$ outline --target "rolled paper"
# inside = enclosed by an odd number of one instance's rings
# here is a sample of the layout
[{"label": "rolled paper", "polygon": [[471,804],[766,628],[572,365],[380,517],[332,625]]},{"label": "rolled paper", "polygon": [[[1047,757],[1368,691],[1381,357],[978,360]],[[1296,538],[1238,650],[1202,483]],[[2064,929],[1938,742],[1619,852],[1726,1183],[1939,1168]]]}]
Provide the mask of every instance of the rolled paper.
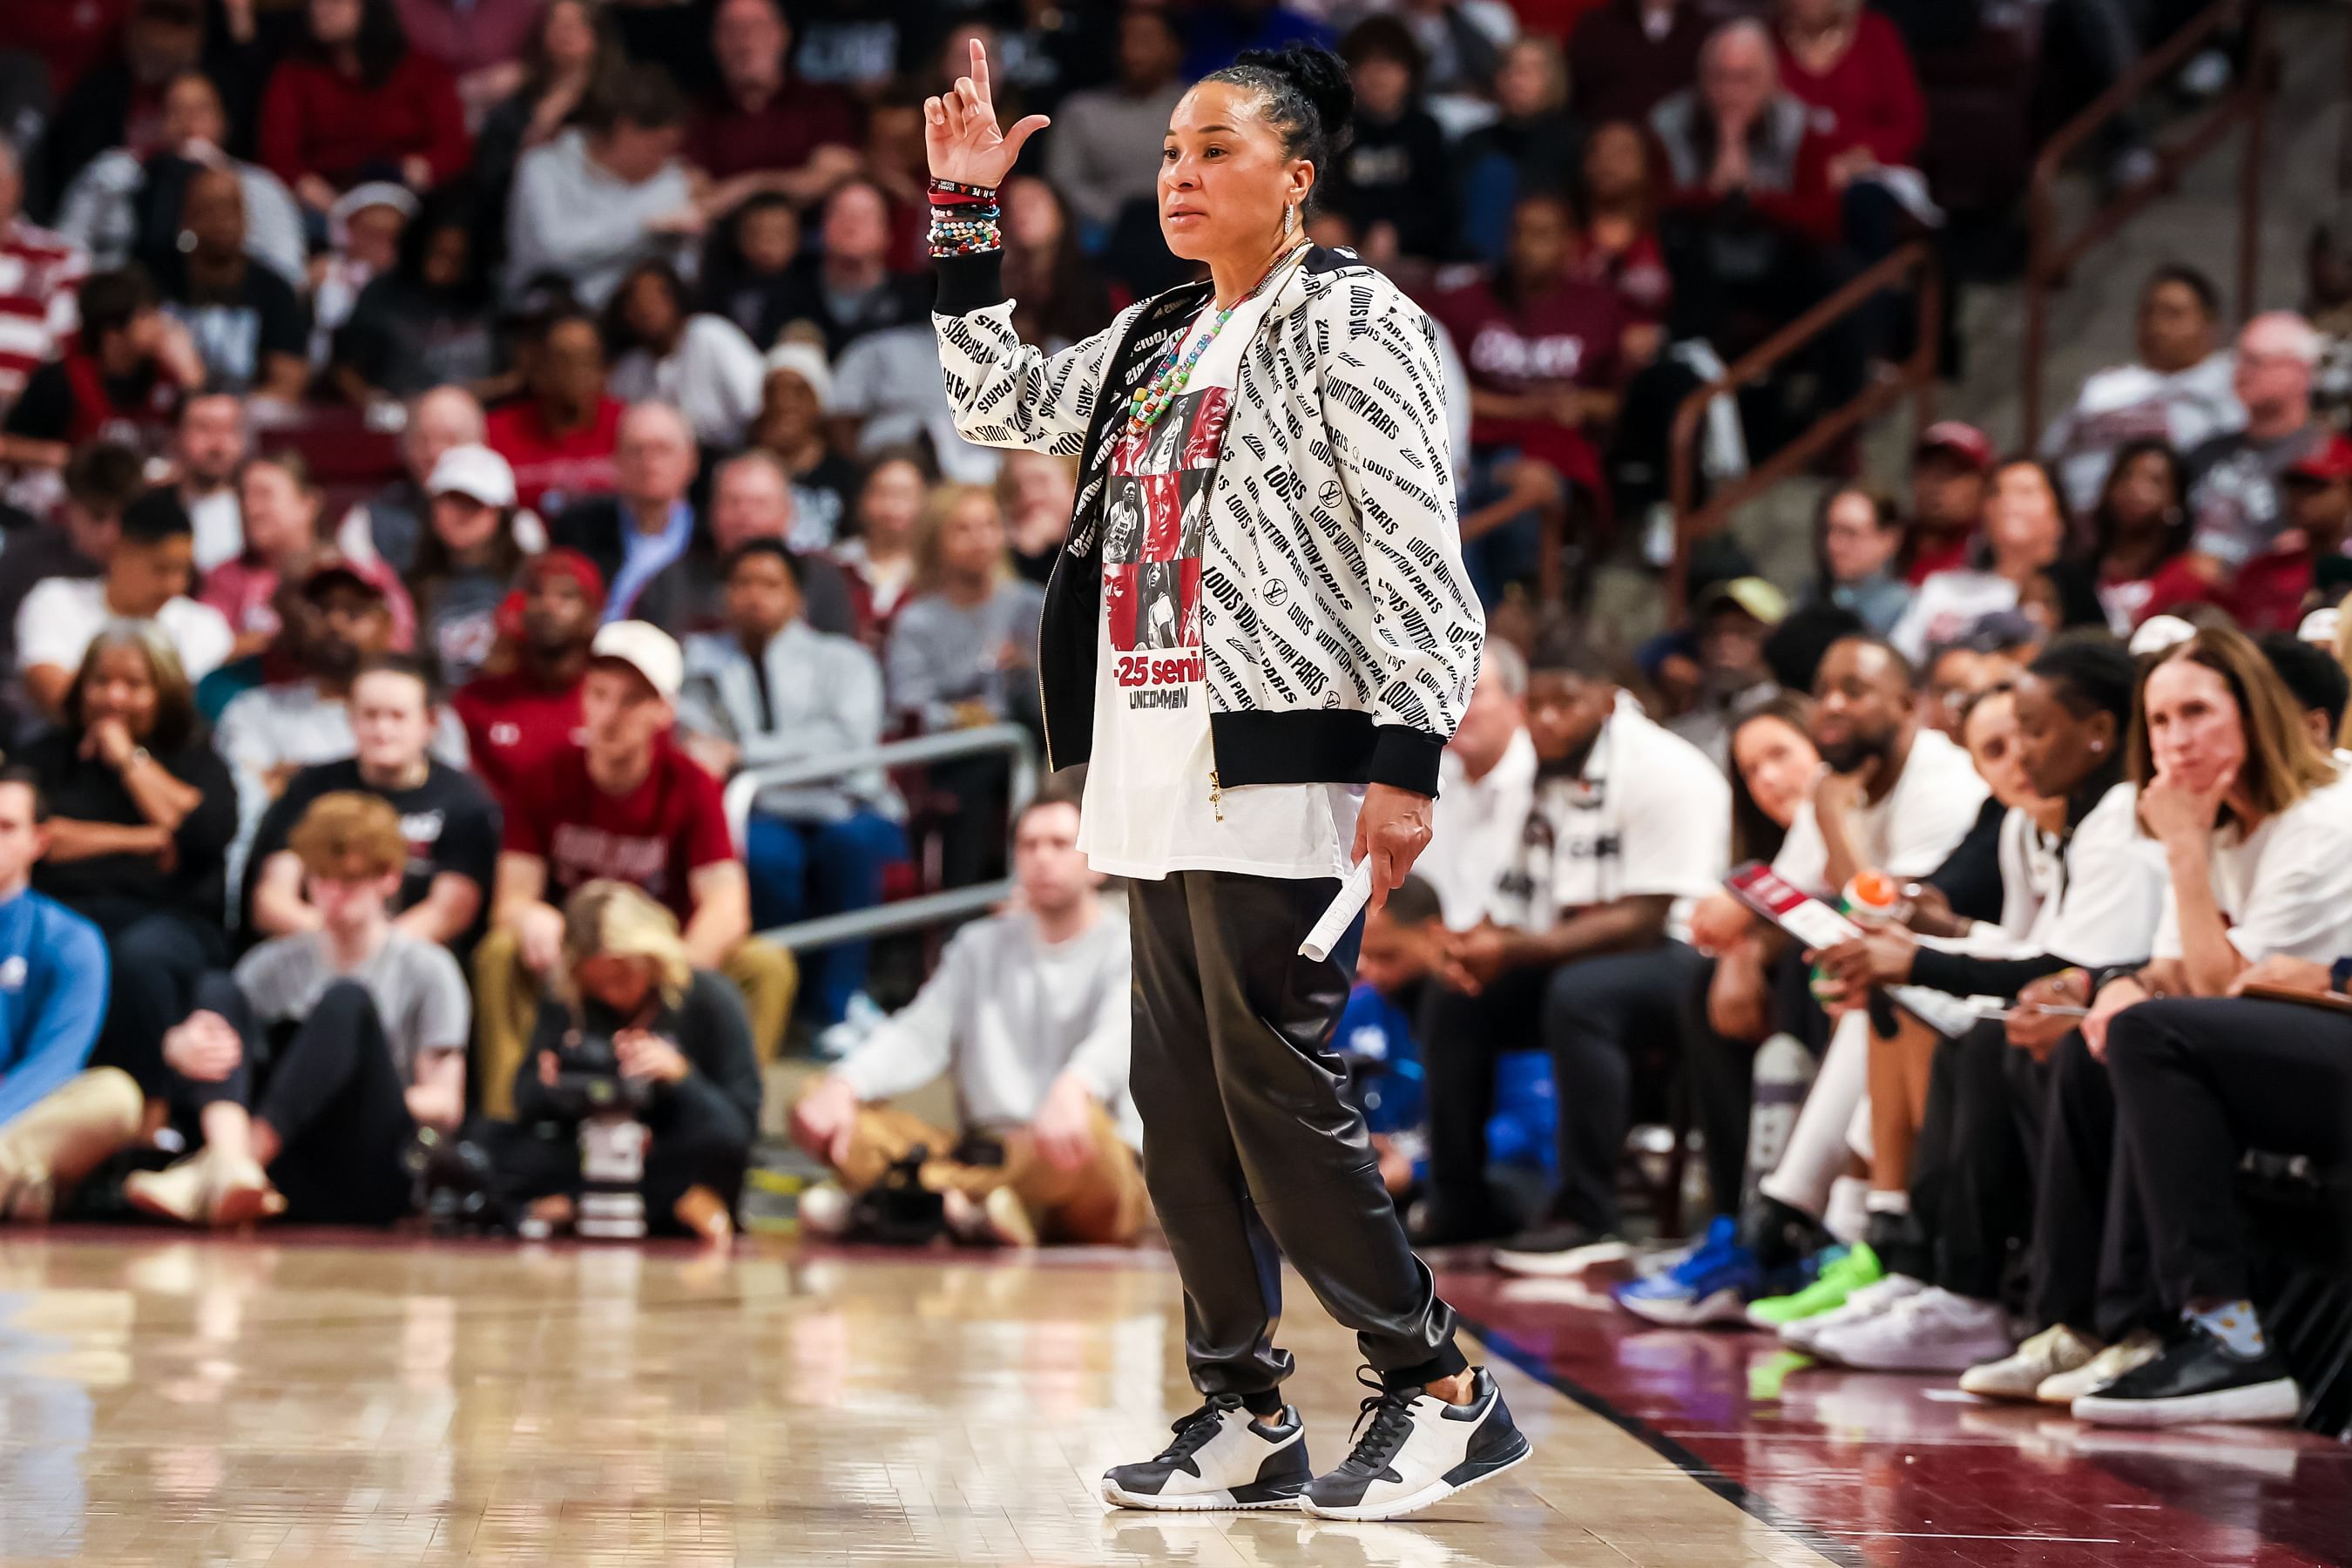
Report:
[{"label": "rolled paper", "polygon": [[1318,962],[1324,961],[1370,900],[1371,889],[1371,867],[1369,856],[1355,864],[1332,900],[1297,949],[1299,954]]}]

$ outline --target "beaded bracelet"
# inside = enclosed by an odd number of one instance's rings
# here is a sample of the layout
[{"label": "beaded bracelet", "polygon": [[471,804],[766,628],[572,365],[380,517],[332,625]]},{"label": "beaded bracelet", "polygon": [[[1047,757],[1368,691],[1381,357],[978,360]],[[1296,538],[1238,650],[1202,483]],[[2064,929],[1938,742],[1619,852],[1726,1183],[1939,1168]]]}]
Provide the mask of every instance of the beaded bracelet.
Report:
[{"label": "beaded bracelet", "polygon": [[994,221],[963,222],[937,221],[931,226],[929,238],[929,253],[935,257],[977,253],[1002,248],[1003,239],[1000,226]]}]

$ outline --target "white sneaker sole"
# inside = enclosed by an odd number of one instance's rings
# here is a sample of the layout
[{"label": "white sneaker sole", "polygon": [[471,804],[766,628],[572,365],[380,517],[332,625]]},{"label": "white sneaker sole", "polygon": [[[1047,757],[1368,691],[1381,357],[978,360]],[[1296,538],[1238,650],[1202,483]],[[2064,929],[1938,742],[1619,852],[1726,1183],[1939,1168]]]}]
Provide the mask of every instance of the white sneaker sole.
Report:
[{"label": "white sneaker sole", "polygon": [[1329,1521],[1364,1522],[1388,1521],[1422,1511],[1453,1496],[1506,1474],[1532,1457],[1532,1445],[1517,1458],[1459,1484],[1449,1484],[1440,1479],[1414,1492],[1384,1501],[1341,1508],[1321,1508],[1302,1496],[1296,1506],[1308,1516]]},{"label": "white sneaker sole", "polygon": [[2053,1372],[2041,1378],[2029,1378],[2023,1381],[2011,1381],[2007,1373],[1995,1374],[1987,1370],[1985,1376],[1977,1376],[1978,1368],[1970,1368],[1961,1375],[1958,1384],[1961,1391],[1979,1398],[2005,1403],[2031,1405],[2037,1402],[2041,1384],[2050,1377],[2063,1374]]},{"label": "white sneaker sole", "polygon": [[1298,1509],[1301,1505],[1297,1495],[1265,1500],[1244,1502],[1234,1500],[1231,1489],[1173,1496],[1129,1493],[1106,1479],[1101,1485],[1102,1500],[1117,1507],[1136,1510],[1162,1512],[1262,1511]]},{"label": "white sneaker sole", "polygon": [[1619,1306],[1643,1321],[1667,1327],[1704,1327],[1722,1324],[1746,1326],[1746,1302],[1736,1290],[1721,1289],[1696,1301],[1679,1302],[1654,1298],[1618,1299]]},{"label": "white sneaker sole", "polygon": [[1526,1252],[1496,1247],[1490,1257],[1495,1267],[1506,1272],[1529,1278],[1572,1278],[1600,1268],[1624,1266],[1633,1256],[1633,1245],[1621,1241],[1601,1241],[1558,1252]]},{"label": "white sneaker sole", "polygon": [[1854,1370],[1909,1373],[1962,1373],[1990,1361],[2000,1359],[2015,1351],[2014,1342],[2001,1338],[1986,1339],[1926,1346],[1905,1344],[1860,1347],[1858,1353],[1849,1353],[1834,1344],[1818,1344],[1811,1354]]},{"label": "white sneaker sole", "polygon": [[2162,1399],[2118,1399],[2092,1394],[2077,1398],[2070,1408],[2075,1419],[2098,1425],[2150,1427],[2212,1422],[2252,1424],[2292,1421],[2301,1414],[2301,1393],[2292,1379],[2275,1379],[2264,1383],[2199,1395]]}]

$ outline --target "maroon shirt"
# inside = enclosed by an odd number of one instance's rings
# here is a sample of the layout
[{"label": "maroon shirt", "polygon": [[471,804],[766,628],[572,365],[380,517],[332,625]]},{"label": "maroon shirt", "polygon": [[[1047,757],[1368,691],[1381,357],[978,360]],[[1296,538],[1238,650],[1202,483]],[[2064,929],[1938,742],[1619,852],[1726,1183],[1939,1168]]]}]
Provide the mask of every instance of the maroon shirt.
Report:
[{"label": "maroon shirt", "polygon": [[1618,121],[1641,123],[1664,99],[1696,83],[1699,51],[1714,24],[1691,0],[1676,5],[1672,25],[1662,38],[1653,39],[1643,26],[1638,0],[1614,0],[1579,19],[1568,45],[1570,79],[1575,85],[1575,110],[1587,125],[1596,126]]},{"label": "maroon shirt", "polygon": [[657,742],[653,766],[646,778],[625,796],[607,795],[590,777],[584,752],[575,744],[562,748],[530,774],[511,781],[505,803],[503,850],[541,858],[547,867],[547,901],[561,907],[578,888],[593,879],[609,879],[631,883],[670,909],[683,927],[693,916],[691,874],[706,866],[737,858],[719,783],[673,743]]},{"label": "maroon shirt", "polygon": [[[1625,316],[1614,292],[1592,282],[1566,279],[1540,296],[1509,302],[1487,281],[1451,290],[1438,298],[1431,310],[1452,336],[1474,388],[1508,394],[1562,387],[1604,390],[1617,386]],[[1547,420],[1475,417],[1471,436],[1476,447],[1515,447],[1529,457],[1548,461],[1568,477],[1591,481],[1598,476],[1593,447],[1581,432]]]},{"label": "maroon shirt", "polygon": [[686,147],[686,159],[718,180],[753,171],[793,170],[803,165],[818,146],[829,144],[857,145],[856,119],[850,100],[835,87],[787,79],[782,89],[758,110],[747,110],[723,94],[715,106],[698,110],[690,122]]}]

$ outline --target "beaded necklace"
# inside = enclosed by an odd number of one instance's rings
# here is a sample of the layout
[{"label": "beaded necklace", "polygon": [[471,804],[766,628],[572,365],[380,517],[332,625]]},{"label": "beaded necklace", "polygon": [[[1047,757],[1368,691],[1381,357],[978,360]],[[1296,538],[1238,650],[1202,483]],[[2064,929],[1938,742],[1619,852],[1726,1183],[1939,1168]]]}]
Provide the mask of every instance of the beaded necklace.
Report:
[{"label": "beaded necklace", "polygon": [[1186,337],[1181,333],[1171,342],[1150,380],[1132,394],[1127,428],[1130,435],[1139,434],[1157,423],[1184,390],[1198,362],[1233,316],[1243,306],[1255,298],[1285,265],[1307,247],[1302,244],[1275,259],[1254,286],[1232,305],[1219,309],[1209,329],[1178,362]]}]

